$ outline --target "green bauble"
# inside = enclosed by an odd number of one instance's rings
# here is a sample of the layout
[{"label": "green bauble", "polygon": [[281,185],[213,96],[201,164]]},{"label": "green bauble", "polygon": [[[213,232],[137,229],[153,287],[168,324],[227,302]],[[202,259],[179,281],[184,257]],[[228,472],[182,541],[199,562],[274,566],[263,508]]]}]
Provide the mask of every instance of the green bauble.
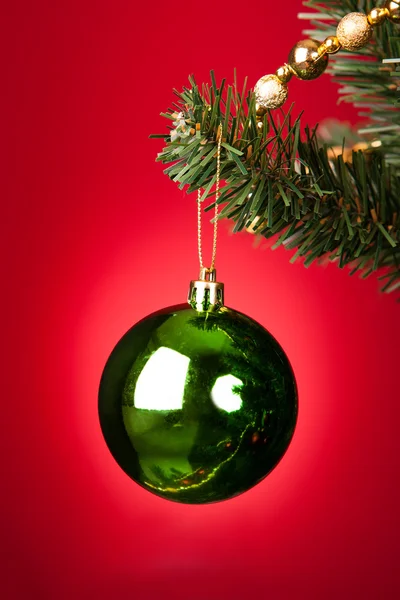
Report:
[{"label": "green bauble", "polygon": [[297,416],[297,397],[295,379],[287,357],[271,334],[249,317],[223,306],[213,311],[198,311],[186,303],[161,310],[148,316],[129,330],[114,348],[105,367],[100,385],[99,408],[101,427],[109,449],[120,466],[133,480],[148,490],[166,499],[193,504],[209,503],[228,499],[248,490],[262,480],[277,464],[285,452],[293,435]]}]

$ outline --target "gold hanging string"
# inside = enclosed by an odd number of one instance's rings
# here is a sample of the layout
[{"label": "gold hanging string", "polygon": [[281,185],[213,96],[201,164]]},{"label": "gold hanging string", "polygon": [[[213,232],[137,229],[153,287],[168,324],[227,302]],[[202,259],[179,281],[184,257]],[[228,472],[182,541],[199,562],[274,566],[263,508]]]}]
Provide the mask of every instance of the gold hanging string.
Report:
[{"label": "gold hanging string", "polygon": [[203,263],[202,248],[201,210],[201,189],[198,190],[197,200],[198,210],[198,252],[200,268],[200,272],[204,271],[209,273],[215,270],[215,266],[217,242],[218,218],[218,200],[220,195],[219,191],[220,185],[220,171],[222,135],[222,127],[220,123],[218,128],[217,135],[218,144],[217,149],[217,162],[216,177],[215,200],[215,207],[213,223],[213,237],[212,258],[210,268],[205,268]]}]

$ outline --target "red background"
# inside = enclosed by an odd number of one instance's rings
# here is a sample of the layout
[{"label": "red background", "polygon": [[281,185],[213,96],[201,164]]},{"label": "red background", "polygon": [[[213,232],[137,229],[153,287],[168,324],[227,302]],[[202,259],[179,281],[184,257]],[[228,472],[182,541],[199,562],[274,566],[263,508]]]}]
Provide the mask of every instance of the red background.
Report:
[{"label": "red background", "polygon": [[[193,3],[112,1],[54,3],[47,1],[9,3],[2,8],[2,135],[5,147],[2,216],[3,271],[2,484],[2,552],[0,592],[3,599],[136,599],[213,600],[257,597],[276,599],[396,598],[400,588],[397,567],[399,523],[398,458],[400,409],[398,387],[399,308],[393,297],[380,295],[375,277],[363,282],[334,267],[289,265],[289,252],[256,247],[250,233],[232,235],[227,221],[219,228],[218,275],[225,282],[227,304],[257,319],[278,338],[295,368],[300,394],[300,415],[293,442],[278,468],[256,488],[229,502],[196,508],[160,500],[138,487],[115,464],[102,438],[97,417],[97,387],[102,368],[113,345],[134,322],[160,307],[184,301],[189,280],[197,275],[195,200],[179,191],[154,161],[161,142],[148,140],[148,134],[166,131],[160,114],[173,100],[172,89],[186,84],[189,72],[203,82],[213,67],[218,78],[248,75],[251,84],[283,62],[305,25],[295,17],[302,4],[298,0],[284,4],[268,2]],[[325,75],[320,81],[291,84],[290,93],[310,124],[329,116],[355,120],[355,110],[337,104],[336,88]],[[210,226],[204,241],[210,251]]]}]

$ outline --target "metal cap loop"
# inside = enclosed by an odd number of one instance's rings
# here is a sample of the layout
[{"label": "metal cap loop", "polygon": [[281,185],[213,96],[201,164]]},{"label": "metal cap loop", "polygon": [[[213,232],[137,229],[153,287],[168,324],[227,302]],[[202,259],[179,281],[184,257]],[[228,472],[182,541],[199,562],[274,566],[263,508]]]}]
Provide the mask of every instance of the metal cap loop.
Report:
[{"label": "metal cap loop", "polygon": [[216,269],[212,267],[208,268],[204,267],[202,267],[200,271],[199,280],[201,281],[205,281],[216,282]]}]

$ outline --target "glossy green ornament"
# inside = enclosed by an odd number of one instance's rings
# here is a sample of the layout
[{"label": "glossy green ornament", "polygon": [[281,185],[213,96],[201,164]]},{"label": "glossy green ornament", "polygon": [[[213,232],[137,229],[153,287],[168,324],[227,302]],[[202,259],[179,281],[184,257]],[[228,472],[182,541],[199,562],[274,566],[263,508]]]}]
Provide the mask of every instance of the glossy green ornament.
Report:
[{"label": "glossy green ornament", "polygon": [[128,331],[117,344],[107,361],[100,384],[99,411],[102,430],[109,449],[120,466],[131,478],[146,489],[164,498],[190,504],[209,503],[228,499],[248,490],[262,480],[277,464],[287,449],[294,431],[297,415],[297,394],[294,376],[287,357],[273,336],[256,322],[243,314],[223,306],[221,284],[209,285],[203,281],[192,282],[190,303],[166,308],[147,316]]}]

